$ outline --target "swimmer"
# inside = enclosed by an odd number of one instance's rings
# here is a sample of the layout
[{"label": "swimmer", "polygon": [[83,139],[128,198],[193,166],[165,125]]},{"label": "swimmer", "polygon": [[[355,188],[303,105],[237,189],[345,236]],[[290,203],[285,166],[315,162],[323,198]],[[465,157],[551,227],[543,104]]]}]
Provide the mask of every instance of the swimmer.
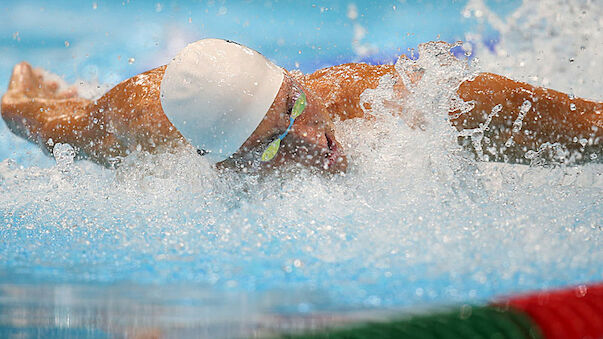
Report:
[{"label": "swimmer", "polygon": [[[74,89],[60,91],[57,82],[45,79],[43,71],[34,69],[25,62],[15,65],[7,92],[3,95],[1,105],[3,119],[14,133],[32,141],[50,153],[55,143],[67,143],[73,146],[79,158],[86,158],[108,167],[118,165],[119,159],[137,150],[156,152],[184,145],[191,145],[219,168],[248,168],[254,164],[263,168],[273,168],[292,162],[333,173],[346,171],[347,159],[334,135],[333,121],[368,117],[360,102],[360,95],[367,89],[375,89],[384,75],[392,75],[396,81],[394,92],[402,101],[408,93],[393,65],[373,65],[353,63],[325,68],[306,75],[289,72],[277,66],[256,51],[231,41],[215,39],[204,39],[188,45],[167,65],[153,69],[122,82],[96,100],[88,100],[78,96]],[[533,86],[490,73],[482,73],[473,79],[462,83],[457,91],[461,99],[474,102],[474,108],[466,113],[450,111],[450,122],[459,130],[476,128],[486,120],[493,107],[500,104],[503,108],[493,117],[486,135],[499,148],[512,136],[515,144],[505,149],[505,154],[522,158],[526,150],[536,150],[544,143],[558,143],[570,150],[584,150],[584,140],[598,151],[603,140],[603,103],[574,98],[557,91]],[[521,133],[512,130],[524,101],[531,101],[531,113],[524,116]],[[421,75],[411,74],[415,80]]]}]

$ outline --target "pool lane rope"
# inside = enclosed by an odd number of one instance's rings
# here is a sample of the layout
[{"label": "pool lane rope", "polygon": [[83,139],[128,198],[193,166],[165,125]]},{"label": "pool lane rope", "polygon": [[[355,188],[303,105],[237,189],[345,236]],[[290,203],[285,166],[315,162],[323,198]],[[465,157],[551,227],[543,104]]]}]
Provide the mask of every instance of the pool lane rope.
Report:
[{"label": "pool lane rope", "polygon": [[505,304],[528,315],[534,323],[538,325],[545,339],[561,339],[582,338],[603,339],[603,283],[588,286],[584,285],[557,291],[536,293],[508,299]]},{"label": "pool lane rope", "polygon": [[417,339],[438,338],[442,339],[473,338],[492,338],[503,339],[507,338],[554,339],[603,339],[603,283],[588,286],[582,285],[562,290],[540,292],[513,297],[484,306],[463,306],[450,311],[427,315],[420,315],[401,320],[368,323],[344,328],[338,328],[303,334],[283,335],[284,338],[402,338]]}]

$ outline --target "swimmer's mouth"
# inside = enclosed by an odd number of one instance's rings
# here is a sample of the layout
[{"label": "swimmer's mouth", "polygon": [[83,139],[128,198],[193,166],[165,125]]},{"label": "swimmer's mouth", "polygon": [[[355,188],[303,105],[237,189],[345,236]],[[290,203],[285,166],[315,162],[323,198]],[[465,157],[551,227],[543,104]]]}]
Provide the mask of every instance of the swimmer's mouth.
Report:
[{"label": "swimmer's mouth", "polygon": [[327,170],[345,172],[347,165],[347,161],[344,154],[342,153],[338,144],[330,137],[328,133],[325,133],[326,141],[327,141],[328,153],[324,156],[326,157],[325,166]]}]

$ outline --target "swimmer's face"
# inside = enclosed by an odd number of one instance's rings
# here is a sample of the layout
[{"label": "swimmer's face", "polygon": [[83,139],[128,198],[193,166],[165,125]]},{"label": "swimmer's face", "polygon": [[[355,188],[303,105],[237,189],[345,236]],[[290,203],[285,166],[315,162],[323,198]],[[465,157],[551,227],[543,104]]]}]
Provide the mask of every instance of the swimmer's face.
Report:
[{"label": "swimmer's face", "polygon": [[295,163],[317,168],[330,173],[345,172],[347,165],[347,161],[340,144],[335,140],[333,124],[323,105],[314,93],[303,87],[287,73],[275,100],[261,123],[233,157],[237,167],[249,165],[256,163],[258,159],[251,159],[250,155],[257,158],[270,143],[286,130],[289,124],[291,111],[300,90],[303,90],[306,95],[307,101],[306,107],[302,114],[296,118],[292,128],[282,141],[279,151],[271,161],[261,163],[261,168],[273,168],[286,164]]}]

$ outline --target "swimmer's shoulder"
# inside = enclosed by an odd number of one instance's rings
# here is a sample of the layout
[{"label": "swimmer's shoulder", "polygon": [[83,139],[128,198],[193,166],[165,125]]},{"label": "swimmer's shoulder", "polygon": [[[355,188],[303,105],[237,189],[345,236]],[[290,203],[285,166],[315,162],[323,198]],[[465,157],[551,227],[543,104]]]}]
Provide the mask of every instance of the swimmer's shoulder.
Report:
[{"label": "swimmer's shoulder", "polygon": [[380,77],[386,74],[395,72],[394,65],[387,64],[373,65],[365,63],[348,63],[339,65],[327,67],[318,70],[313,73],[306,75],[307,80],[311,80],[319,78],[330,78],[334,80],[339,79],[352,80],[366,78]]}]

